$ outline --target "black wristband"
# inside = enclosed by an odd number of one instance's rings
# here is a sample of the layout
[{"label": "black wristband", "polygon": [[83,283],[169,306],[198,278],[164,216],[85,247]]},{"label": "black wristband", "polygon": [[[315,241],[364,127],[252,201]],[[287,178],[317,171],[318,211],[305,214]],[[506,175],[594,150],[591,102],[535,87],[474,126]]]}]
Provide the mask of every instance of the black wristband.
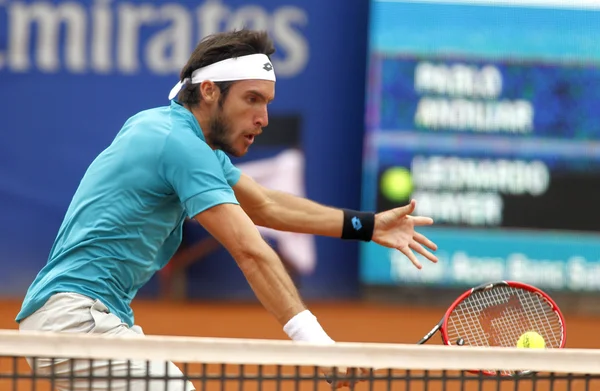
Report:
[{"label": "black wristband", "polygon": [[359,240],[367,242],[371,241],[373,233],[375,220],[375,214],[370,212],[364,212],[345,209],[342,209],[344,213],[343,222],[343,227],[341,239],[348,240]]}]

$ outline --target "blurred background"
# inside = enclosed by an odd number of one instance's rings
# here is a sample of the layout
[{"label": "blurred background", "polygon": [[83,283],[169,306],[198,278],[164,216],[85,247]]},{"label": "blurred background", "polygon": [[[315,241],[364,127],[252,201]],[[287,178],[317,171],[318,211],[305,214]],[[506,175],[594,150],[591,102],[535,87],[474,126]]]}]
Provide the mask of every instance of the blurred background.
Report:
[{"label": "blurred background", "polygon": [[[376,245],[262,230],[281,257],[301,292],[335,340],[415,343],[440,317],[444,309],[466,288],[492,280],[506,279],[530,283],[552,294],[567,316],[568,346],[600,347],[599,343],[581,339],[591,331],[600,308],[600,81],[600,6],[591,1],[527,0],[520,1],[272,0],[127,0],[26,1],[0,0],[0,262],[1,328],[17,328],[14,319],[27,288],[44,263],[73,194],[89,163],[109,144],[127,118],[140,110],[168,104],[168,93],[197,41],[211,33],[244,27],[269,30],[278,50],[272,59],[278,75],[276,98],[270,108],[270,124],[245,158],[231,160],[261,183],[333,206],[378,211],[417,201],[417,214],[433,217],[437,224],[422,231],[438,244],[440,262],[417,271],[403,255]],[[187,221],[182,246],[169,265],[144,286],[134,303],[136,319],[147,333],[270,338],[286,338],[278,324],[260,306],[234,261],[197,223]]]}]

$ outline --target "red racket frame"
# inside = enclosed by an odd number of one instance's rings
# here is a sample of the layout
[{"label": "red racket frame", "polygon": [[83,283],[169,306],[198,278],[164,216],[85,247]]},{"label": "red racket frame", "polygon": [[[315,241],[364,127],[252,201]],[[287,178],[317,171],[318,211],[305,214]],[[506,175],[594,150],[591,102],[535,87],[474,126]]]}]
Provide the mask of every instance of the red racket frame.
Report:
[{"label": "red racket frame", "polygon": [[[514,281],[498,281],[485,284],[472,288],[461,295],[452,303],[443,316],[442,321],[421,340],[418,344],[422,344],[429,340],[433,334],[439,330],[443,343],[448,346],[458,346],[449,340],[447,332],[447,325],[449,317],[459,304],[463,302],[468,297],[477,292],[485,291],[499,286],[512,287],[528,291],[538,295],[551,306],[551,308],[558,316],[561,326],[561,338],[559,348],[564,348],[566,344],[566,326],[564,317],[560,309],[556,303],[547,293],[536,287],[525,283]],[[499,374],[495,371],[483,370],[468,370],[467,372],[476,374],[481,373],[491,376],[496,376]],[[532,371],[522,371],[519,375],[529,374]],[[513,376],[515,375],[503,373],[499,376]]]},{"label": "red racket frame", "polygon": [[447,333],[447,323],[451,313],[453,312],[456,307],[468,297],[477,292],[483,291],[500,286],[507,286],[525,290],[539,295],[550,305],[552,309],[558,316],[562,327],[561,340],[559,348],[564,348],[566,344],[566,329],[564,316],[555,301],[547,294],[539,288],[524,283],[513,281],[503,281],[483,285],[469,290],[465,292],[455,300],[453,304],[448,309],[444,315],[444,320],[440,328],[443,344],[450,346],[453,344],[449,341]]}]

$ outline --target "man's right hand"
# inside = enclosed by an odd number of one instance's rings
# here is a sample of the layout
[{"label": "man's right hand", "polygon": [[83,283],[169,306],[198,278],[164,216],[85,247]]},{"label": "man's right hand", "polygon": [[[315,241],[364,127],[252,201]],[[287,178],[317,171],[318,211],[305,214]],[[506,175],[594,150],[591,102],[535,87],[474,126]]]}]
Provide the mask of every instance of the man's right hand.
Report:
[{"label": "man's right hand", "polygon": [[342,367],[330,368],[322,368],[321,369],[328,383],[332,384],[337,389],[351,386],[366,380],[370,373],[370,370],[366,368],[346,368]]}]

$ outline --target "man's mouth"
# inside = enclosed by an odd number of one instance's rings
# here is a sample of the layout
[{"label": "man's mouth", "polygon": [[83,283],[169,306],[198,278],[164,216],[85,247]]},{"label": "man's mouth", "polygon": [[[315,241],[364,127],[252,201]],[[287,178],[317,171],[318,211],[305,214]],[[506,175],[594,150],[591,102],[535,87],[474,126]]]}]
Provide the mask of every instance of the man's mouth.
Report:
[{"label": "man's mouth", "polygon": [[254,134],[248,134],[243,136],[245,137],[245,138],[249,144],[252,144],[254,142],[255,136]]},{"label": "man's mouth", "polygon": [[254,141],[255,137],[256,137],[262,132],[256,132],[252,133],[248,133],[243,136],[250,141]]}]

